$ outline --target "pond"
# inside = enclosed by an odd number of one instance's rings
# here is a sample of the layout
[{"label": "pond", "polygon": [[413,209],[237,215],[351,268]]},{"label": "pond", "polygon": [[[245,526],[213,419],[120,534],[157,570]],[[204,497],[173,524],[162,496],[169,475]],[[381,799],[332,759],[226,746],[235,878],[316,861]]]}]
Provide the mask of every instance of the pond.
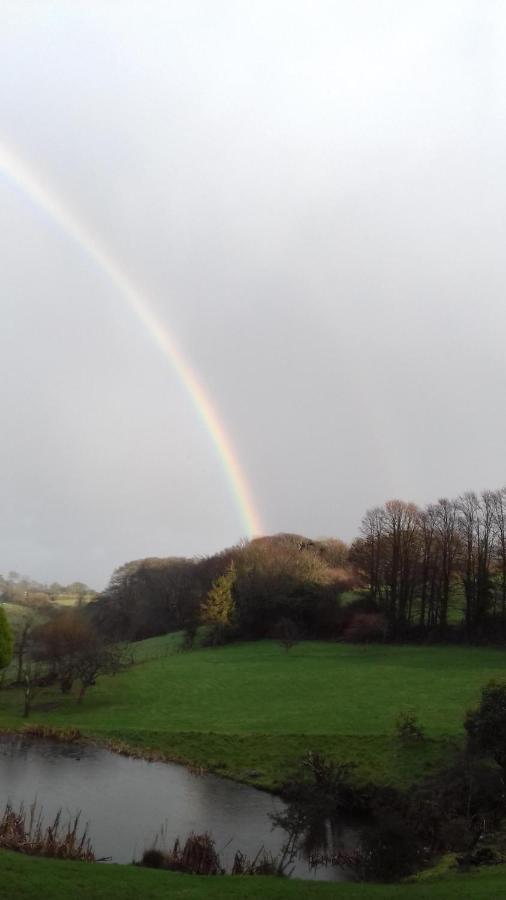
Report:
[{"label": "pond", "polygon": [[[211,833],[225,865],[230,866],[237,848],[253,858],[262,846],[274,855],[279,853],[288,835],[279,828],[273,829],[270,815],[286,808],[281,800],[265,792],[212,775],[194,775],[180,765],[127,758],[91,744],[0,736],[0,808],[9,800],[17,808],[22,801],[27,808],[35,799],[48,821],[61,808],[66,818],[81,812],[81,824],[89,823],[89,835],[97,858],[106,857],[117,863],[129,863],[140,858],[144,850],[151,847],[163,826],[166,844],[170,847],[178,836],[184,839],[190,831]],[[295,861],[294,877],[330,880],[348,880],[350,876],[345,869],[335,866],[319,867],[315,873],[302,856]],[[331,846],[350,851],[359,844],[358,828],[344,822],[332,830]]]}]

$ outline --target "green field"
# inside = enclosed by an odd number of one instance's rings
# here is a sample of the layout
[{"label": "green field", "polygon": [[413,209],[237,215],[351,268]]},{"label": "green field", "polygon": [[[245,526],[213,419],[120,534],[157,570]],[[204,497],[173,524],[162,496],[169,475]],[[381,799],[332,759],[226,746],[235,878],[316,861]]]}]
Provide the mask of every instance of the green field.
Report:
[{"label": "green field", "polygon": [[[119,675],[102,678],[86,696],[84,706],[50,688],[38,693],[29,722],[56,728],[78,727],[86,735],[146,753],[186,761],[269,789],[281,786],[305,751],[318,749],[337,759],[357,763],[356,776],[405,786],[449,755],[462,740],[464,711],[477,702],[481,686],[490,678],[506,679],[506,654],[496,649],[299,643],[288,653],[273,641],[179,652],[180,636],[172,635],[135,644],[136,665]],[[66,898],[78,892],[83,900],[143,898],[284,898],[341,897],[345,900],[395,900],[399,898],[467,898],[473,900],[506,896],[506,867],[486,868],[472,875],[449,874],[412,884],[395,886],[315,884],[269,879],[200,878],[120,866],[104,866],[35,859],[2,852],[0,856],[0,898]],[[401,709],[415,710],[427,734],[426,740],[408,748],[395,737],[395,720]],[[22,699],[18,688],[0,690],[0,729],[23,728]]]},{"label": "green field", "polygon": [[[288,653],[273,641],[242,644],[178,653],[179,637],[172,635],[136,644],[137,665],[119,675],[100,679],[79,708],[74,696],[64,697],[52,688],[39,693],[29,721],[52,727],[77,727],[86,734],[189,762],[269,788],[280,786],[305,750],[319,749],[336,758],[358,763],[357,774],[366,778],[406,784],[448,752],[448,743],[462,740],[465,709],[477,702],[481,686],[491,678],[506,678],[506,656],[501,650],[465,647],[369,646],[307,642],[298,644]],[[415,710],[428,739],[412,748],[405,748],[395,737],[395,719],[401,710]],[[23,727],[21,694],[15,688],[0,692],[0,728]]]},{"label": "green field", "polygon": [[104,865],[31,858],[1,850],[0,855],[0,899],[5,900],[66,900],[71,897],[78,897],[82,900],[162,900],[169,897],[174,900],[266,900],[324,900],[332,898],[346,900],[498,900],[506,895],[506,865],[480,870],[471,874],[449,874],[410,884],[389,885],[313,883],[261,877],[202,877],[155,871],[129,866]]},{"label": "green field", "polygon": [[87,604],[94,597],[91,594],[85,595],[81,598],[76,594],[59,594],[57,598],[49,602],[47,606],[44,604],[31,604],[27,602],[18,602],[2,601],[0,605],[5,612],[8,619],[12,627],[16,630],[23,622],[27,618],[34,618],[39,621],[43,621],[47,619],[47,610],[57,609],[60,610],[77,607],[80,602]]}]

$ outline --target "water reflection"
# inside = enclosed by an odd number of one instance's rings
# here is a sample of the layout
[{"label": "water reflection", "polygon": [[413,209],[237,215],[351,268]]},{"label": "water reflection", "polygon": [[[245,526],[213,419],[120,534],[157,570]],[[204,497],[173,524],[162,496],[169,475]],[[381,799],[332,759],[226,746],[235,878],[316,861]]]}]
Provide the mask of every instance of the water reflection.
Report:
[{"label": "water reflection", "polygon": [[[70,817],[80,810],[82,824],[89,822],[89,834],[97,857],[111,857],[114,862],[127,863],[139,858],[145,849],[153,844],[162,826],[169,846],[179,836],[183,838],[191,831],[211,833],[225,865],[230,866],[237,848],[253,858],[261,846],[274,855],[279,854],[288,836],[281,828],[273,828],[272,817],[284,811],[286,805],[272,795],[213,775],[195,776],[182,766],[127,758],[87,744],[71,744],[14,737],[0,738],[0,802],[2,809],[8,800],[16,807],[22,802],[28,807],[35,799],[47,818],[54,816],[60,807]],[[357,828],[341,823],[315,825],[306,836],[305,849],[310,854],[316,846],[332,853],[333,848],[357,846]],[[330,880],[347,880],[346,868],[332,865],[312,871],[307,860],[301,857],[294,864],[294,876]]]}]

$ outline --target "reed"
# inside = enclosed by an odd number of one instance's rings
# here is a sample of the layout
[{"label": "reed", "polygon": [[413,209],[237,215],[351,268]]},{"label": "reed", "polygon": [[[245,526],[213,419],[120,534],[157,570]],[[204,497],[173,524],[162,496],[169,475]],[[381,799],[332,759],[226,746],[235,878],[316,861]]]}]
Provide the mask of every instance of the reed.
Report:
[{"label": "reed", "polygon": [[87,832],[87,827],[80,829],[80,813],[64,823],[61,808],[49,825],[44,822],[42,809],[38,809],[35,801],[27,810],[23,804],[17,810],[8,802],[0,819],[0,847],[30,855],[94,862],[95,856]]},{"label": "reed", "polygon": [[[287,863],[286,850],[276,858],[266,851],[262,846],[254,858],[250,858],[239,850],[235,853],[234,862],[228,874],[215,847],[215,843],[209,833],[197,834],[191,832],[184,844],[177,837],[171,850],[163,850],[157,847],[157,838],[153,847],[145,851],[139,865],[146,867],[171,870],[189,874],[210,875],[271,875],[282,876],[286,874]],[[164,840],[164,830],[162,827],[160,837]],[[293,857],[289,854],[291,862]]]},{"label": "reed", "polygon": [[225,874],[214,841],[208,833],[196,834],[192,832],[187,838],[183,846],[177,837],[171,850],[165,851],[159,850],[155,847],[144,852],[142,860],[140,864],[147,867],[160,868],[192,874],[205,875],[220,875]]},{"label": "reed", "polygon": [[233,864],[231,871],[231,875],[262,875],[279,876],[284,874],[279,865],[279,859],[266,851],[262,847],[253,859],[250,858],[240,850],[236,851]]},{"label": "reed", "polygon": [[61,728],[32,723],[24,726],[18,733],[24,736],[61,741],[68,743],[75,742],[83,740],[83,736],[79,729],[73,727]]}]

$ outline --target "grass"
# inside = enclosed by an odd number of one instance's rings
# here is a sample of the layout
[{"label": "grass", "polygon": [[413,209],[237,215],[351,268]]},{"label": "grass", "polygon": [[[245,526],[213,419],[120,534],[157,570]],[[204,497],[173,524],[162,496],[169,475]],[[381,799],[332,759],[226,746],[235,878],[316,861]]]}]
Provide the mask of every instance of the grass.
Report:
[{"label": "grass", "polygon": [[[39,693],[29,721],[59,728],[75,727],[98,738],[198,765],[269,788],[278,787],[306,749],[318,749],[335,758],[357,762],[359,776],[403,785],[431,767],[448,751],[448,744],[462,739],[462,723],[466,709],[477,701],[482,684],[491,678],[506,678],[506,657],[501,650],[463,647],[371,646],[302,642],[288,653],[274,642],[249,643],[178,653],[179,637],[172,635],[137,644],[137,665],[120,675],[100,679],[79,708],[74,697],[63,697],[52,689]],[[411,748],[403,748],[394,736],[395,722],[400,710],[414,709],[426,733],[427,740]],[[22,700],[18,690],[0,691],[0,728],[22,727]]]},{"label": "grass", "polygon": [[83,900],[161,900],[169,897],[173,900],[260,900],[325,900],[411,900],[496,900],[506,895],[506,865],[480,870],[471,874],[458,874],[452,873],[411,884],[391,885],[316,883],[261,877],[201,877],[143,869],[131,866],[103,865],[26,857],[2,850],[0,856],[0,900],[40,900],[44,898],[63,900],[76,896]]},{"label": "grass", "polygon": [[[48,606],[18,602],[2,601],[1,606],[4,610],[8,620],[14,629],[19,628],[27,618],[31,618],[41,622],[47,620],[48,609],[64,609],[77,607],[79,602],[79,595],[71,594],[62,594],[48,604]],[[81,599],[84,604],[89,602],[93,595],[86,595]]]},{"label": "grass", "polygon": [[[358,763],[357,776],[406,786],[444,757],[462,739],[464,711],[477,702],[481,686],[490,678],[506,679],[506,657],[501,650],[467,647],[365,646],[303,642],[288,653],[273,642],[231,645],[223,648],[178,652],[180,637],[172,635],[136,644],[136,666],[116,676],[101,679],[79,708],[74,697],[63,697],[51,688],[38,694],[29,723],[57,729],[78,728],[85,734],[141,752],[181,760],[269,788],[279,787],[307,749],[317,749],[334,758]],[[442,873],[408,885],[323,884],[263,878],[204,878],[123,866],[94,865],[32,858],[0,851],[0,900],[79,897],[85,900],[190,898],[294,898],[329,897],[346,900],[452,900],[490,900],[506,895],[506,867],[500,866],[470,874]],[[428,739],[406,748],[394,736],[395,719],[403,708],[416,711]],[[0,690],[0,729],[22,728],[22,697],[17,689]]]}]

